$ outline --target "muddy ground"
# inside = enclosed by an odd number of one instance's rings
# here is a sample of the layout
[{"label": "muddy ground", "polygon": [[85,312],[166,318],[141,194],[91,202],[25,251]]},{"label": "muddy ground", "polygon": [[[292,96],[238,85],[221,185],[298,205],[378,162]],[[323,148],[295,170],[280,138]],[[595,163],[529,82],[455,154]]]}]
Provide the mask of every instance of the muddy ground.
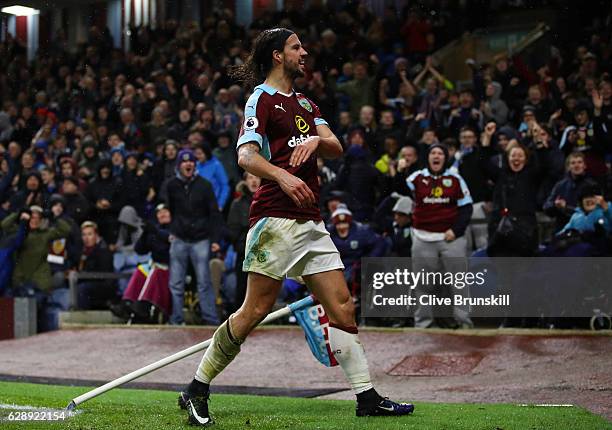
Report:
[{"label": "muddy ground", "polygon": [[[576,404],[612,420],[612,336],[583,333],[550,332],[518,334],[495,330],[472,332],[424,331],[407,329],[402,331],[361,330],[360,336],[365,346],[373,378],[380,393],[397,399],[438,402],[488,402]],[[18,340],[0,341],[0,374],[6,378],[25,377],[60,378],[64,380],[111,380],[212,336],[212,330],[204,328],[107,328],[72,328]],[[322,398],[350,399],[353,395],[348,391],[340,368],[325,368],[316,361],[310,353],[299,328],[268,327],[254,332],[235,361],[214,381],[228,393],[237,385],[235,392],[244,392],[244,387],[253,387],[253,393],[268,394],[323,395]],[[200,359],[200,353],[141,378],[141,382],[164,384],[169,387],[187,383],[192,377]]]}]

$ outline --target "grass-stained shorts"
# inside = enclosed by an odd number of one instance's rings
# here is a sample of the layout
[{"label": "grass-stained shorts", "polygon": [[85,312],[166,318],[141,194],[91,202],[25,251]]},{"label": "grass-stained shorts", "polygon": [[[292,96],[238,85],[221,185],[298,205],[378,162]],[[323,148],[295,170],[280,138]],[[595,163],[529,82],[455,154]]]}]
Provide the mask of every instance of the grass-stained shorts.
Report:
[{"label": "grass-stained shorts", "polygon": [[247,235],[243,271],[258,273],[280,281],[286,276],[291,278],[344,268],[339,253],[322,221],[317,222],[310,220],[299,220],[271,217],[264,217],[251,227]]}]

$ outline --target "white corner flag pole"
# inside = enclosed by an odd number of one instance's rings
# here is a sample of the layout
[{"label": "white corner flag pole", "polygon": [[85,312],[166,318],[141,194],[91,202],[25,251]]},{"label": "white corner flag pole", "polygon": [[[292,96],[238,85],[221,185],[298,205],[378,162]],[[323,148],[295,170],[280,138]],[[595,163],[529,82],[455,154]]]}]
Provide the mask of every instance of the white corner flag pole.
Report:
[{"label": "white corner flag pole", "polygon": [[[79,405],[85,402],[117,387],[134,380],[175,362],[194,354],[207,348],[211,344],[212,339],[207,340],[192,346],[160,360],[143,367],[94,389],[79,396],[73,399],[67,407],[66,410],[73,410]],[[265,324],[288,315],[291,313],[289,306],[284,307],[271,313],[259,324]],[[300,300],[306,305],[310,306],[313,302],[310,296]]]}]

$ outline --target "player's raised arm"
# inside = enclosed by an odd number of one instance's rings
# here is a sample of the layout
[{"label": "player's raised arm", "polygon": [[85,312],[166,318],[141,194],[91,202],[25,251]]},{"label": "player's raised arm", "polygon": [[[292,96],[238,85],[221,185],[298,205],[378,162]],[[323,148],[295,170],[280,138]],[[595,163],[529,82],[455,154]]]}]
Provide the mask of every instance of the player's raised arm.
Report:
[{"label": "player's raised arm", "polygon": [[256,142],[252,142],[241,145],[238,149],[238,165],[248,172],[256,176],[277,182],[281,188],[295,203],[299,207],[312,207],[317,205],[315,195],[305,182],[283,169],[272,164],[259,154],[260,147]]}]

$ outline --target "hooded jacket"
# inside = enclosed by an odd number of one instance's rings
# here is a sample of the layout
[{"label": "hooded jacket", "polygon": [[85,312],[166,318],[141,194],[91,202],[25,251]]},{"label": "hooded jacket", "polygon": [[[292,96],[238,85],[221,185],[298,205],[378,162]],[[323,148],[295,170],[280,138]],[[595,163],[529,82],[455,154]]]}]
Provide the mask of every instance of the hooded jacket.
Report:
[{"label": "hooded jacket", "polygon": [[501,98],[502,91],[503,89],[501,84],[494,81],[490,84],[494,87],[494,94],[487,100],[489,109],[485,109],[485,122],[491,120],[495,121],[498,127],[504,126],[508,121],[509,110],[507,105]]},{"label": "hooded jacket", "polygon": [[98,200],[105,199],[110,202],[111,206],[110,210],[116,213],[123,205],[121,180],[111,175],[107,178],[102,178],[101,174],[101,170],[106,167],[112,170],[112,168],[110,160],[102,160],[98,166],[96,177],[89,185],[87,191],[87,197],[94,208]]},{"label": "hooded jacket", "polygon": [[[30,190],[25,187],[12,196],[10,203],[10,211],[14,212],[27,206],[37,205],[46,209],[49,199],[49,195],[45,189],[41,176],[37,171],[29,172],[25,177],[24,185],[30,177],[34,176],[39,180],[39,184],[36,190]],[[32,198],[28,201],[29,194],[33,194]]]},{"label": "hooded jacket", "polygon": [[[85,167],[90,171],[92,176],[95,171],[100,159],[100,157],[96,143],[92,140],[85,140],[82,145],[81,153],[82,157],[78,165],[80,167]],[[86,156],[84,151],[86,147],[90,147],[94,148],[94,154],[91,158]]]},{"label": "hooded jacket", "polygon": [[119,235],[116,243],[118,251],[125,252],[134,252],[135,245],[142,233],[142,221],[133,206],[124,206],[119,213],[118,220],[121,225],[119,229]]},{"label": "hooded jacket", "polygon": [[510,140],[514,139],[521,140],[521,137],[517,130],[508,125],[499,128],[494,137],[494,142],[487,150],[481,147],[481,151],[485,151],[482,167],[483,171],[488,171],[500,169],[505,165],[505,154],[498,145],[499,135],[504,135]]}]

